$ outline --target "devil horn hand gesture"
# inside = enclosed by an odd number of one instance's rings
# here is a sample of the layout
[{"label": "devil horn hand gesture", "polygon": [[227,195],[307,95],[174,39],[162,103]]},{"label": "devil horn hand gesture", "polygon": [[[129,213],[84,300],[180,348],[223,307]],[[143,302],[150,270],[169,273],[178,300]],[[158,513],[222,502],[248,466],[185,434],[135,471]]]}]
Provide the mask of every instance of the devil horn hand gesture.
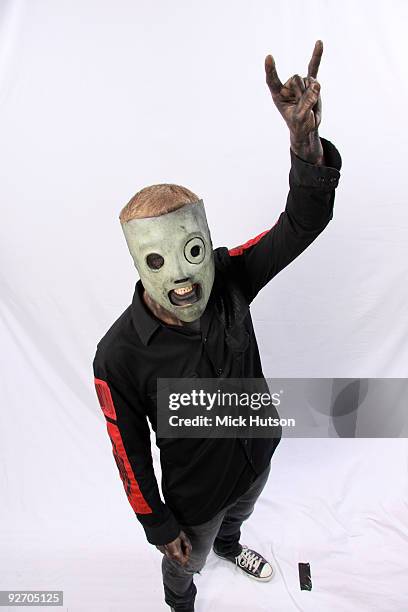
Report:
[{"label": "devil horn hand gesture", "polygon": [[318,164],[323,164],[323,148],[318,133],[318,129],[321,119],[321,108],[320,85],[316,79],[323,51],[323,43],[319,39],[315,44],[312,56],[308,66],[307,77],[302,78],[297,74],[291,77],[282,85],[277,73],[274,58],[269,54],[265,59],[266,81],[270,90],[274,103],[283,117],[290,131],[290,137],[291,147],[294,153],[309,163]]}]

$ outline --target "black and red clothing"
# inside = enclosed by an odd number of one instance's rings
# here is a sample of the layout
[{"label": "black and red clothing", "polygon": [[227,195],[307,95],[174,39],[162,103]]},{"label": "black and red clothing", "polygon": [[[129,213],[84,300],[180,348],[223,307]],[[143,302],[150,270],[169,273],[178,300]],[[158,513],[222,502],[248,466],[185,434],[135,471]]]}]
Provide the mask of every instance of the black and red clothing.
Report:
[{"label": "black and red clothing", "polygon": [[97,394],[105,416],[116,462],[130,503],[145,530],[148,541],[153,544],[163,544],[174,540],[179,532],[179,524],[196,525],[206,522],[245,492],[268,465],[280,439],[156,439],[161,461],[163,501],[160,496],[152,464],[149,424],[156,430],[156,387],[158,378],[212,378],[217,376],[237,378],[262,378],[263,374],[249,306],[262,287],[302,252],[324,229],[332,217],[335,191],[340,176],[341,158],[336,148],[328,140],[322,139],[326,166],[315,166],[300,159],[291,150],[290,188],[285,208],[272,228],[234,249],[218,248],[214,250],[215,268],[215,281],[207,307],[200,320],[200,330],[190,326],[168,326],[153,316],[143,302],[141,281],[137,282],[132,302],[99,342],[93,364]]}]

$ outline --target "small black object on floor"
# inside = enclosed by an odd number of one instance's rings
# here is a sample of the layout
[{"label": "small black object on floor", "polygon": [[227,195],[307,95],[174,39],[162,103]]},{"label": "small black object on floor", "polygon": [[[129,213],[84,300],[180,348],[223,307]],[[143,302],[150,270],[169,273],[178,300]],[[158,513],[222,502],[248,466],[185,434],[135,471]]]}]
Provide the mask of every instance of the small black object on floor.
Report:
[{"label": "small black object on floor", "polygon": [[310,568],[310,563],[298,563],[299,571],[300,589],[310,591],[312,590],[312,584]]}]

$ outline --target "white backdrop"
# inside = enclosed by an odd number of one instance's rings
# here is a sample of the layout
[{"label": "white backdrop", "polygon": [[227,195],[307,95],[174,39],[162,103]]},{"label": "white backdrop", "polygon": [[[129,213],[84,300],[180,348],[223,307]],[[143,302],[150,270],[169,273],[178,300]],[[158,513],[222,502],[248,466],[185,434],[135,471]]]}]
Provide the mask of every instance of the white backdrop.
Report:
[{"label": "white backdrop", "polygon": [[[319,77],[322,86],[323,116],[320,134],[336,144],[344,160],[333,221],[314,244],[260,293],[252,309],[266,376],[282,377],[406,377],[408,359],[408,211],[406,199],[407,2],[343,1],[196,1],[0,0],[0,141],[1,349],[0,589],[65,589],[65,610],[163,610],[158,552],[147,544],[123,492],[92,383],[92,361],[97,342],[130,302],[136,277],[118,221],[119,210],[137,190],[151,183],[174,182],[186,185],[204,199],[215,246],[235,246],[271,226],[284,206],[288,188],[289,140],[286,126],[274,106],[263,77],[265,54],[274,53],[281,81],[297,72],[304,76],[315,40],[321,37],[325,46]],[[252,584],[210,557],[206,571],[198,579],[197,612],[233,610],[401,611],[407,609],[407,446],[404,440],[333,440],[285,440],[280,446],[266,492],[245,532],[249,543],[275,559],[276,579],[267,585]],[[300,592],[296,572],[301,560],[312,562],[313,592]]]}]

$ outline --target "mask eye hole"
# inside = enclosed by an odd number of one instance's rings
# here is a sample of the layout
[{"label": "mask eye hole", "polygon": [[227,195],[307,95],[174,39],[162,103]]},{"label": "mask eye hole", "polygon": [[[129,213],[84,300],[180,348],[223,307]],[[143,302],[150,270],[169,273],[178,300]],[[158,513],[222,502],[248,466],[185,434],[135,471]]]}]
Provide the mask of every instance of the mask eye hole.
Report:
[{"label": "mask eye hole", "polygon": [[184,253],[185,257],[189,263],[195,264],[199,264],[204,260],[205,254],[205,243],[200,237],[196,237],[189,240],[186,244],[184,249]]},{"label": "mask eye hole", "polygon": [[164,259],[160,254],[154,253],[150,253],[146,258],[146,262],[149,268],[153,270],[157,270],[161,268],[164,264]]}]

